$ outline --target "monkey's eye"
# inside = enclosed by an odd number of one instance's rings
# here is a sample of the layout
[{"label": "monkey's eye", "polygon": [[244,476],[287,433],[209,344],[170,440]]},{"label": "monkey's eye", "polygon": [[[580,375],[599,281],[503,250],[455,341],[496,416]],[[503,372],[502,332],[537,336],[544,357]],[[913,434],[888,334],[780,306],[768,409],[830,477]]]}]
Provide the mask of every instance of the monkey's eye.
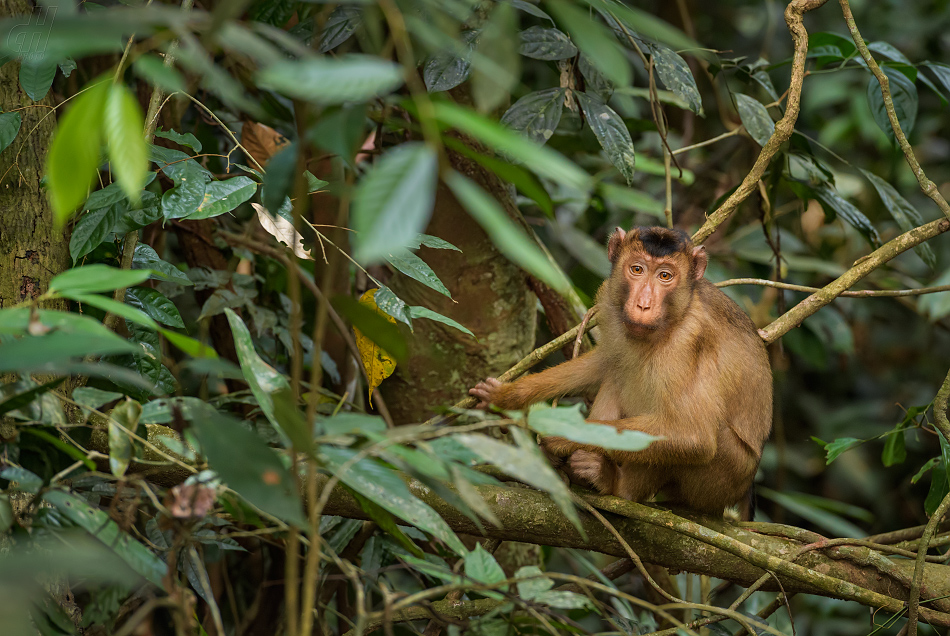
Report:
[{"label": "monkey's eye", "polygon": [[630,267],[630,271],[634,274],[638,275],[643,273],[644,271],[643,267],[640,265],[633,265]]},{"label": "monkey's eye", "polygon": [[663,271],[659,273],[659,277],[661,281],[665,282],[669,282],[673,279],[673,275],[671,272],[667,271]]}]

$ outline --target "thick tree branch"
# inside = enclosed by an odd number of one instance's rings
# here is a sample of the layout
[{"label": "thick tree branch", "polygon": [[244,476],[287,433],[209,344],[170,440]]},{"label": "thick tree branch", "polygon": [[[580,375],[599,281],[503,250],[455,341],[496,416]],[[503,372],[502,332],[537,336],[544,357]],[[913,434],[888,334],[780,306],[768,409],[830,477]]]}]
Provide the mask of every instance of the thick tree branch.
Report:
[{"label": "thick tree branch", "polygon": [[785,114],[775,125],[775,131],[761,151],[752,168],[735,191],[708,218],[706,222],[692,237],[693,242],[697,244],[703,243],[737,208],[755,189],[772,159],[793,133],[800,109],[802,86],[805,75],[805,65],[808,47],[808,34],[803,23],[803,14],[823,5],[827,0],[792,0],[785,10],[785,19],[794,43],[794,50],[789,91]]}]

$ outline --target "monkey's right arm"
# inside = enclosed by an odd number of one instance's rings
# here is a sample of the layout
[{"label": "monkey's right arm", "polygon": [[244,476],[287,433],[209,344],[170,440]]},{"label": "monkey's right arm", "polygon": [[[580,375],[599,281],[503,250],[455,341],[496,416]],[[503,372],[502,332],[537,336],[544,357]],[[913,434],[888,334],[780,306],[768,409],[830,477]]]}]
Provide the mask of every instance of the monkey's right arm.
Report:
[{"label": "monkey's right arm", "polygon": [[478,408],[485,408],[490,405],[507,410],[516,410],[525,408],[534,403],[568,395],[586,394],[594,391],[600,386],[602,379],[596,349],[581,356],[538,373],[526,376],[510,383],[503,383],[494,378],[488,378],[468,392],[479,400]]}]

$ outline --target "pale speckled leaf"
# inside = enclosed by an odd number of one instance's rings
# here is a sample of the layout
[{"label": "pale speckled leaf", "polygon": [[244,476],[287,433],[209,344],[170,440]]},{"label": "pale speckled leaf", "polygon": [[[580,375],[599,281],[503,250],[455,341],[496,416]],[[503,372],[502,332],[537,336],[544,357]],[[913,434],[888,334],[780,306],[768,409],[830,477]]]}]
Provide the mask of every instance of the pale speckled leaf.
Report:
[{"label": "pale speckled leaf", "polygon": [[346,41],[362,23],[362,16],[360,7],[343,5],[336,7],[327,19],[320,37],[320,44],[317,52],[325,53]]},{"label": "pale speckled leaf", "polygon": [[691,111],[699,115],[703,116],[703,108],[700,94],[691,71],[687,63],[678,53],[663,45],[650,42],[649,48],[654,60],[654,67],[663,85],[688,104]]},{"label": "pale speckled leaf", "polygon": [[765,146],[775,129],[775,124],[764,105],[752,97],[742,94],[735,94],[736,105],[743,125],[751,137],[761,146]]},{"label": "pale speckled leaf", "polygon": [[566,59],[577,55],[577,49],[567,36],[561,31],[555,28],[545,28],[538,26],[533,26],[520,33],[520,45],[519,52],[523,55],[535,59],[551,61]]},{"label": "pale speckled leaf", "polygon": [[429,93],[450,90],[465,81],[471,74],[471,57],[479,33],[476,29],[464,32],[459,36],[462,44],[460,51],[443,51],[427,59],[423,71],[423,77]]},{"label": "pale speckled leaf", "polygon": [[631,136],[621,117],[597,96],[574,92],[587,121],[612,164],[618,169],[628,184],[632,184],[635,162],[635,154]]},{"label": "pale speckled leaf", "polygon": [[622,48],[609,30],[601,24],[587,8],[566,0],[548,0],[547,7],[555,17],[559,26],[568,32],[572,41],[604,74],[611,81],[622,88],[631,85],[632,75],[631,66]]},{"label": "pale speckled leaf", "polygon": [[184,323],[178,310],[173,302],[156,289],[144,287],[131,287],[126,290],[125,300],[127,304],[140,310],[159,323],[172,327],[184,328]]},{"label": "pale speckled leaf", "polygon": [[224,311],[227,316],[233,335],[238,358],[244,377],[248,384],[262,411],[277,431],[284,435],[279,423],[274,415],[274,404],[271,396],[281,390],[289,390],[289,384],[284,376],[261,359],[254,348],[250,333],[243,321],[232,309],[226,307]]},{"label": "pale speckled leaf", "polygon": [[839,193],[832,187],[826,184],[820,184],[812,188],[827,211],[829,209],[858,230],[868,241],[873,246],[880,245],[880,236],[868,218],[850,202],[841,197]]},{"label": "pale speckled leaf", "polygon": [[540,404],[529,412],[528,423],[531,428],[543,436],[558,436],[580,443],[603,447],[611,450],[634,451],[642,450],[659,438],[639,431],[621,431],[613,426],[587,422],[580,412],[580,405],[555,408]]},{"label": "pale speckled leaf", "polygon": [[501,120],[502,123],[520,132],[536,143],[543,144],[552,136],[560,120],[566,95],[566,88],[553,88],[530,93],[522,97],[506,111]]},{"label": "pale speckled leaf", "polygon": [[[881,69],[888,78],[888,85],[899,124],[905,136],[909,137],[915,125],[917,114],[919,98],[915,83],[900,71],[892,67],[882,65]],[[896,144],[896,139],[887,114],[880,85],[876,78],[872,76],[869,80],[867,88],[867,97],[870,110],[875,121],[892,142]]]},{"label": "pale speckled leaf", "polygon": [[374,298],[377,305],[383,312],[410,327],[410,331],[412,331],[411,315],[408,307],[406,303],[392,292],[390,288],[382,286]]},{"label": "pale speckled leaf", "polygon": [[401,250],[388,255],[386,260],[398,271],[432,289],[450,298],[451,294],[432,269],[417,255],[407,250]]},{"label": "pale speckled leaf", "polygon": [[508,445],[484,435],[472,434],[455,434],[454,439],[476,454],[485,462],[495,465],[509,475],[534,487],[549,493],[567,518],[583,533],[582,527],[567,487],[540,452],[539,448],[530,435],[520,428],[511,428],[510,432],[519,446]]},{"label": "pale speckled leaf", "polygon": [[394,515],[441,540],[450,548],[460,555],[465,555],[467,551],[459,539],[440,516],[428,505],[413,495],[397,473],[368,458],[360,460],[345,470],[341,470],[344,464],[355,455],[356,451],[325,445],[320,447],[318,458],[321,464],[329,470],[348,486]]},{"label": "pale speckled leaf", "polygon": [[202,200],[196,211],[186,217],[190,220],[196,220],[214,217],[231,211],[252,197],[257,190],[257,183],[247,177],[239,176],[225,180],[207,182]]},{"label": "pale speckled leaf", "polygon": [[[923,219],[919,212],[888,182],[867,170],[861,169],[861,171],[872,184],[880,197],[902,231],[906,232],[924,224]],[[935,255],[931,246],[927,243],[923,243],[914,248],[916,253],[932,270],[936,269],[937,264]]]}]

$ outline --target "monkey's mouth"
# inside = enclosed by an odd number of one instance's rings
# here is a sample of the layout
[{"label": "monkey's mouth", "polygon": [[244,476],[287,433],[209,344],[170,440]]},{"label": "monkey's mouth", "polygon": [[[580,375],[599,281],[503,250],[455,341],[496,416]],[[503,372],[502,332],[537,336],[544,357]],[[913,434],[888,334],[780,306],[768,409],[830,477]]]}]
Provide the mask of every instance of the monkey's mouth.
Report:
[{"label": "monkey's mouth", "polygon": [[632,319],[628,316],[624,316],[623,323],[628,332],[632,335],[640,337],[654,333],[661,327],[663,320],[659,317],[649,322],[638,321]]}]

